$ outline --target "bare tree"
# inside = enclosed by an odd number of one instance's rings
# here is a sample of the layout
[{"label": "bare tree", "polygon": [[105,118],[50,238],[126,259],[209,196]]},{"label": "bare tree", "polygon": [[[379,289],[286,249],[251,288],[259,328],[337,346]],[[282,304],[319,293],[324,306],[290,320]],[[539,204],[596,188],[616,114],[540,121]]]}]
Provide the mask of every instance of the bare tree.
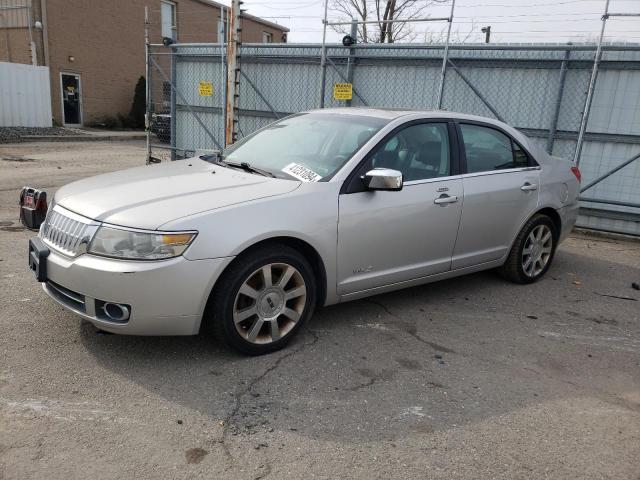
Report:
[{"label": "bare tree", "polygon": [[[336,12],[340,21],[348,21],[353,18],[359,21],[376,21],[378,24],[359,24],[358,29],[359,41],[365,43],[393,43],[399,41],[409,42],[415,40],[418,35],[407,20],[427,17],[429,8],[435,5],[449,3],[451,0],[331,0],[330,5],[332,11]],[[348,33],[350,28],[342,26],[334,26],[334,30],[340,33]],[[388,23],[393,20],[397,21]]]}]

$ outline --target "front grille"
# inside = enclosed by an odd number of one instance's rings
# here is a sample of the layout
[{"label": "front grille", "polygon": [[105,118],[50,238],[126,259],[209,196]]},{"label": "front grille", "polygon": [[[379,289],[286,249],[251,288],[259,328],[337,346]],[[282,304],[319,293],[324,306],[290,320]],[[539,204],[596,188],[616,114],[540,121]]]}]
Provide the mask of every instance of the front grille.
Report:
[{"label": "front grille", "polygon": [[87,218],[76,214],[57,205],[52,209],[50,209],[44,222],[40,230],[40,235],[43,241],[49,246],[60,251],[68,256],[75,257],[86,251],[86,248],[98,228],[99,224]]}]

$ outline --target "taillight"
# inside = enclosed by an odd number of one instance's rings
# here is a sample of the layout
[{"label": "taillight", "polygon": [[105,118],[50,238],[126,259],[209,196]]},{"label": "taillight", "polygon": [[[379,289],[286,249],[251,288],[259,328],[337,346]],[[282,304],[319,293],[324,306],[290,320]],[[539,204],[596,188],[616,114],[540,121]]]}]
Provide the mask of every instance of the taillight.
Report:
[{"label": "taillight", "polygon": [[571,166],[571,171],[575,176],[577,178],[578,182],[581,182],[581,173],[578,167],[577,166],[573,166],[572,168]]}]

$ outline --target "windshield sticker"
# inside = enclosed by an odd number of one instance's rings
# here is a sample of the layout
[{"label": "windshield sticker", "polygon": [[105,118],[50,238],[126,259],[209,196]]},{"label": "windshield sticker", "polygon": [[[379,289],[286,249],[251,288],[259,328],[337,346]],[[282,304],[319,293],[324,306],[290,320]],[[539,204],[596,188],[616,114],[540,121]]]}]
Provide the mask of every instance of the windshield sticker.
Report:
[{"label": "windshield sticker", "polygon": [[302,165],[294,163],[290,163],[282,169],[282,171],[302,181],[307,182],[315,182],[319,181],[322,177],[315,172]]}]

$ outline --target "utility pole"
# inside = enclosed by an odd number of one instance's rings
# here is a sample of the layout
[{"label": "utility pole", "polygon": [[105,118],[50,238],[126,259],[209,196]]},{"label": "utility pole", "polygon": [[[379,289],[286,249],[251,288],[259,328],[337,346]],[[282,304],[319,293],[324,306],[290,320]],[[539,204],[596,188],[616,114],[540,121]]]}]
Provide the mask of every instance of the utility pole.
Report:
[{"label": "utility pole", "polygon": [[241,12],[240,7],[243,2],[240,0],[233,0],[229,17],[229,34],[230,36],[227,47],[227,77],[226,100],[225,139],[225,146],[231,145],[237,140],[238,122],[239,94],[240,67],[239,62],[239,49],[241,45],[241,27],[240,22]]},{"label": "utility pole", "polygon": [[485,33],[485,43],[490,43],[491,30],[491,26],[485,26],[487,27],[483,27],[481,30],[482,33]]}]

